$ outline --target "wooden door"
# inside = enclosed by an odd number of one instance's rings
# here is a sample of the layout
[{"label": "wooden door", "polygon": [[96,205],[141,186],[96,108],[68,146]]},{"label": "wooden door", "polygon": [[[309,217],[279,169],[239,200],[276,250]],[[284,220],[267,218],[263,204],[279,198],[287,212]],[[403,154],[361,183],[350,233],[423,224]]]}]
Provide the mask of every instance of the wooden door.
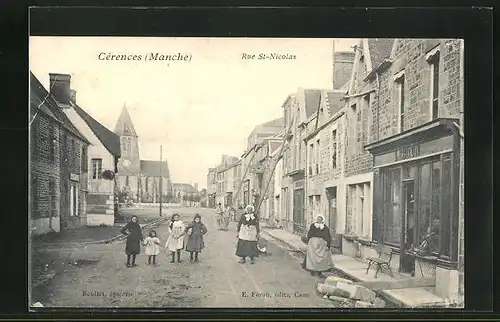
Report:
[{"label": "wooden door", "polygon": [[304,189],[297,189],[294,191],[293,206],[293,215],[294,229],[294,233],[301,234],[305,232],[306,231],[305,227],[304,216]]},{"label": "wooden door", "polygon": [[337,189],[336,187],[332,187],[327,189],[328,205],[328,225],[329,227],[332,240],[332,246],[336,247],[340,247],[338,245],[340,241],[337,241],[336,235],[337,215]]}]

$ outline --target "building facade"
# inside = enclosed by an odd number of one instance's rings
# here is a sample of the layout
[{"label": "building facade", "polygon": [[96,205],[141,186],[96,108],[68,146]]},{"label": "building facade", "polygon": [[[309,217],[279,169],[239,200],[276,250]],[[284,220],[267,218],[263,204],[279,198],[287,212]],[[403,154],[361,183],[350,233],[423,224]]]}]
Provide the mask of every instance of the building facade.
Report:
[{"label": "building facade", "polygon": [[235,179],[234,167],[239,163],[239,159],[237,157],[225,155],[222,155],[221,162],[215,169],[215,176],[216,188],[215,201],[216,205],[220,203],[223,206],[234,206],[234,192],[233,194]]},{"label": "building facade", "polygon": [[[459,291],[459,274],[462,264],[459,259],[460,243],[460,217],[459,204],[460,172],[460,115],[463,98],[461,86],[461,40],[395,39],[389,57],[381,61],[364,77],[363,86],[372,85],[375,90],[369,104],[365,104],[365,110],[371,110],[370,130],[365,149],[372,155],[373,175],[373,211],[371,244],[383,244],[393,248],[397,255],[393,257],[393,266],[402,274],[435,277],[435,293],[442,298],[457,298]],[[429,245],[425,256],[416,254],[413,249],[421,244],[425,237]],[[370,246],[365,246],[362,253],[367,257],[374,253]]]},{"label": "building facade", "polygon": [[88,184],[87,177],[87,154],[89,142],[68,119],[62,109],[70,105],[70,75],[61,76],[54,74],[50,74],[50,92],[48,92],[34,75],[30,73],[30,144],[29,159],[30,169],[29,202],[30,212],[31,234],[38,235],[74,228],[86,225],[86,197]]},{"label": "building facade", "polygon": [[114,132],[120,139],[121,156],[118,163],[117,184],[121,194],[125,194],[132,202],[139,203],[158,203],[161,195],[162,201],[166,201],[173,197],[172,183],[167,160],[141,160],[139,149],[139,137],[136,132],[129,113],[126,107],[124,107],[118,119]]},{"label": "building facade", "polygon": [[306,172],[306,214],[305,223],[308,228],[315,220],[314,215],[320,213],[325,215],[326,223],[330,230],[332,238],[332,247],[341,248],[341,237],[344,233],[345,221],[345,186],[343,181],[344,177],[344,151],[346,124],[342,99],[345,94],[345,90],[322,91],[320,110],[308,120],[307,129],[307,136],[305,137],[307,161]]},{"label": "building facade", "polygon": [[207,207],[210,208],[214,208],[216,205],[216,196],[217,188],[216,173],[216,169],[214,168],[209,168],[209,170],[207,176]]},{"label": "building facade", "polygon": [[197,184],[193,185],[186,183],[173,183],[173,199],[177,203],[187,206],[195,206],[199,205],[200,199],[200,193],[197,188]]},{"label": "building facade", "polygon": [[[71,90],[70,106],[63,110],[68,117],[79,131],[84,134],[91,144],[88,146],[87,163],[89,176],[88,183],[87,206],[87,226],[96,226],[105,225],[110,226],[114,225],[115,219],[116,204],[115,191],[116,184],[114,175],[116,174],[118,161],[120,154],[120,142],[119,137],[96,120],[78,105],[76,101],[76,90]],[[108,171],[112,176],[103,175],[103,171]]]}]

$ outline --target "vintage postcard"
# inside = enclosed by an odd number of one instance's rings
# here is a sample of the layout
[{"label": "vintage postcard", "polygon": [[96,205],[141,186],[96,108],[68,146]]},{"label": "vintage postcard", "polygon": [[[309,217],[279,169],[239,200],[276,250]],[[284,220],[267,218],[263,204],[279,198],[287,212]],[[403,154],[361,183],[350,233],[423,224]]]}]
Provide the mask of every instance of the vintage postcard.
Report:
[{"label": "vintage postcard", "polygon": [[209,307],[252,308],[360,308],[463,307],[464,286],[464,133],[463,126],[464,92],[464,41],[457,39],[361,39],[109,37],[29,37],[30,224],[30,307],[130,308]]}]

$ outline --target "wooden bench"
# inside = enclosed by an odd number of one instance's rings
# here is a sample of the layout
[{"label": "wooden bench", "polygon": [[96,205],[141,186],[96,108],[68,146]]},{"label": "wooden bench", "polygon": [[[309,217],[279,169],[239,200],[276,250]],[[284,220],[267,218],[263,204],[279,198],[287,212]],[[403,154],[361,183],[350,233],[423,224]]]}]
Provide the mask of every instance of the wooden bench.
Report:
[{"label": "wooden bench", "polygon": [[377,267],[374,277],[377,278],[378,274],[383,268],[384,267],[388,268],[389,271],[391,276],[394,277],[392,270],[390,266],[391,261],[393,252],[391,248],[387,246],[379,244],[376,248],[378,255],[378,257],[370,257],[366,258],[368,261],[368,266],[366,272],[367,275],[372,265],[376,265]]}]

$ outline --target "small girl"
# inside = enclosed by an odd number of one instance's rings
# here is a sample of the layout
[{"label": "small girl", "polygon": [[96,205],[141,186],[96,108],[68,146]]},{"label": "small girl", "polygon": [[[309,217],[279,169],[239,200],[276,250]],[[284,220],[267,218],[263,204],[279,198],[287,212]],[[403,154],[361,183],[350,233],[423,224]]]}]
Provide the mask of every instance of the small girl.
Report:
[{"label": "small girl", "polygon": [[166,243],[165,248],[171,251],[172,257],[171,263],[175,263],[175,256],[177,252],[177,261],[181,264],[180,254],[181,256],[181,251],[184,247],[184,239],[183,237],[185,233],[185,227],[184,223],[180,219],[179,214],[173,214],[169,228],[169,236]]},{"label": "small girl", "polygon": [[[207,234],[207,229],[205,225],[201,221],[201,216],[197,213],[194,218],[193,222],[186,227],[186,231],[188,236],[185,250],[190,252],[190,263],[198,262],[198,255],[204,247],[203,235]],[[192,259],[194,254],[194,260]]]},{"label": "small girl", "polygon": [[149,237],[145,238],[144,243],[145,248],[146,246],[145,252],[147,256],[148,254],[148,265],[151,265],[151,261],[154,266],[156,266],[156,257],[159,253],[160,252],[159,248],[160,242],[159,238],[157,238],[156,231],[152,230],[149,234]]}]

